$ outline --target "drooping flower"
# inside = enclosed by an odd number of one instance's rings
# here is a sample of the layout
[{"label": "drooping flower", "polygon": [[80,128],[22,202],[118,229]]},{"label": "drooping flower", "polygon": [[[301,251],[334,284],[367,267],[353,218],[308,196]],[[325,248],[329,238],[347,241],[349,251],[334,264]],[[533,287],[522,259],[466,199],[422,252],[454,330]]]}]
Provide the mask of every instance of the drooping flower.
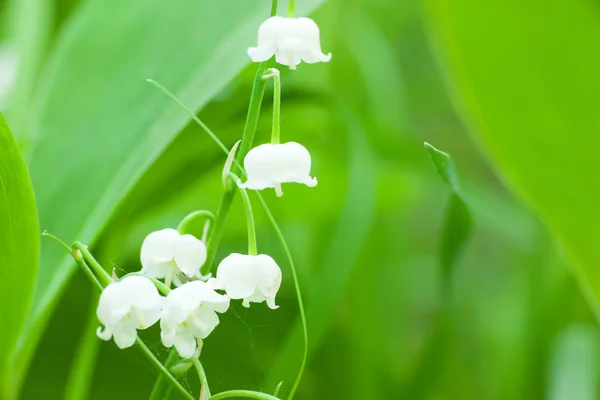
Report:
[{"label": "drooping flower", "polygon": [[203,278],[200,274],[200,267],[205,263],[207,256],[207,251],[204,242],[189,234],[181,235],[176,229],[164,229],[149,234],[144,240],[141,249],[141,254],[142,272],[154,278],[165,278],[170,281],[172,278],[176,284],[183,280],[195,277],[199,278]]},{"label": "drooping flower", "polygon": [[167,297],[161,318],[161,338],[164,345],[169,348],[174,345],[181,357],[188,358],[192,356],[196,349],[196,338],[205,339],[220,322],[216,312],[223,313],[227,311],[230,299],[225,295],[217,294],[207,283],[200,281],[195,281],[186,283],[170,292]]},{"label": "drooping flower", "polygon": [[294,141],[282,144],[262,144],[250,150],[244,160],[244,165],[248,178],[246,182],[241,184],[241,187],[249,189],[260,190],[267,188],[274,188],[278,196],[282,196],[281,187],[281,183],[301,183],[313,188],[317,183],[317,179],[310,176],[311,162],[311,156],[307,149]]},{"label": "drooping flower", "polygon": [[331,61],[331,53],[326,55],[322,53],[320,42],[320,34],[318,26],[312,19],[306,18],[287,18],[276,16],[268,19],[260,25],[258,36],[258,46],[249,48],[248,53],[253,62],[260,62],[265,61],[275,55],[278,63],[289,66],[293,70],[302,61],[307,63],[326,62]]},{"label": "drooping flower", "polygon": [[104,326],[97,329],[97,335],[100,339],[108,341],[113,337],[118,347],[122,349],[132,346],[137,338],[137,329],[145,329],[151,326],[159,320],[164,299],[159,293],[156,287],[148,278],[141,276],[129,276],[119,281],[109,284],[101,293],[97,310],[97,317]]},{"label": "drooping flower", "polygon": [[216,278],[211,279],[208,283],[215,289],[225,290],[228,296],[232,299],[243,299],[243,307],[249,307],[251,302],[260,303],[266,300],[268,307],[272,309],[279,308],[275,303],[275,298],[281,284],[282,276],[281,270],[275,261],[270,256],[262,254],[258,255],[248,255],[232,253],[220,262],[217,271]]}]

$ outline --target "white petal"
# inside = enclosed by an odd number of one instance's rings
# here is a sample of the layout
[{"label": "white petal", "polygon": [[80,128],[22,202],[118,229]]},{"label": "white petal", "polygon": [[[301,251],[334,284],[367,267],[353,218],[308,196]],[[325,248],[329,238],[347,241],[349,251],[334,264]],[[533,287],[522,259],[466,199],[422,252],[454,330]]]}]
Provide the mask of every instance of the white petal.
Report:
[{"label": "white petal", "polygon": [[201,266],[205,263],[207,256],[207,250],[205,245],[203,242],[192,235],[187,234],[179,237],[173,241],[173,250],[174,258],[179,268],[184,274],[190,278],[198,274]]},{"label": "white petal", "polygon": [[240,186],[251,189],[260,190],[267,188],[275,188],[282,183],[302,183],[310,187],[315,187],[318,181],[310,176],[311,162],[311,158],[310,154],[306,148],[295,141],[282,144],[263,144],[252,149],[246,156],[244,160],[244,164],[249,180]]},{"label": "white petal", "polygon": [[101,339],[106,341],[110,340],[112,336],[112,332],[111,331],[108,327],[104,327],[104,329],[101,328],[103,327],[98,327],[96,331],[97,336]]},{"label": "white petal", "polygon": [[248,48],[248,55],[254,63],[255,62],[261,62],[265,61],[269,59],[275,54],[275,50],[274,49],[269,47],[263,48],[258,47]]},{"label": "white petal", "polygon": [[174,229],[164,229],[149,234],[144,240],[141,249],[141,257],[142,270],[149,275],[158,278],[163,278],[167,272],[168,265],[172,260],[174,256],[173,249],[173,241],[179,238],[180,234]]},{"label": "white petal", "polygon": [[122,289],[128,293],[130,297],[131,305],[139,310],[153,312],[162,308],[164,298],[159,294],[158,290],[151,280],[142,276],[137,276],[133,275],[125,278],[117,283],[122,285]]},{"label": "white petal", "polygon": [[224,282],[227,295],[232,299],[242,299],[251,296],[254,292],[256,287],[253,274],[253,268],[254,261],[253,256],[244,255],[236,253],[233,253],[222,260],[217,269],[217,280]]},{"label": "white petal", "polygon": [[196,349],[196,341],[191,334],[183,334],[181,335],[177,335],[175,339],[174,344],[179,354],[183,358],[189,358],[193,356]]},{"label": "white petal", "polygon": [[270,298],[269,306],[276,307],[274,301],[275,296],[281,284],[282,275],[279,267],[273,259],[267,255],[261,255],[253,256],[234,253],[224,259],[220,264],[217,271],[217,281],[223,282],[228,296],[233,299],[243,299],[243,306],[248,307],[250,302],[262,302]]},{"label": "white petal", "polygon": [[113,335],[115,342],[120,349],[122,349],[130,347],[134,344],[137,337],[137,332],[134,326],[130,324],[125,324],[127,325],[119,326],[118,330],[116,329],[113,333]]},{"label": "white petal", "polygon": [[269,308],[272,309],[276,309],[280,307],[275,303],[275,297],[267,297],[266,300],[266,302]]},{"label": "white petal", "polygon": [[299,57],[305,62],[311,64],[319,62],[329,62],[332,57],[332,53],[324,54],[319,51],[314,51],[306,50],[299,53]]}]

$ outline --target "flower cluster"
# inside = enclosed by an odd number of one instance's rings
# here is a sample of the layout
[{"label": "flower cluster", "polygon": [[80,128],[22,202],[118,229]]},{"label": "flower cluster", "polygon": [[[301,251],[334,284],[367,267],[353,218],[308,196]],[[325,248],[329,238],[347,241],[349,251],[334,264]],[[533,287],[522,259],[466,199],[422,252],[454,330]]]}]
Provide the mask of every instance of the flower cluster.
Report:
[{"label": "flower cluster", "polygon": [[[99,328],[97,334],[102,340],[109,340],[113,337],[118,347],[125,348],[133,345],[137,336],[137,330],[145,329],[160,321],[162,343],[167,347],[175,346],[181,357],[188,358],[195,353],[197,339],[205,339],[219,323],[218,313],[224,313],[229,309],[230,299],[240,299],[245,307],[249,307],[251,302],[257,303],[266,302],[270,308],[275,309],[275,297],[280,286],[282,277],[280,268],[269,255],[257,255],[231,254],[218,265],[216,278],[199,273],[207,257],[206,246],[204,242],[189,234],[182,235],[176,229],[164,229],[150,234],[145,238],[141,250],[142,269],[138,275],[129,275],[118,281],[109,284],[102,292],[96,314],[105,329]],[[164,279],[166,284],[159,287],[167,291],[166,298],[160,294],[152,278]],[[176,288],[169,290],[171,277]],[[225,292],[220,294],[217,290]]]},{"label": "flower cluster", "polygon": [[[241,300],[243,307],[250,307],[251,303],[265,303],[271,309],[277,309],[276,296],[282,281],[281,269],[273,258],[265,254],[257,254],[252,210],[246,189],[257,190],[273,188],[278,196],[282,195],[281,184],[286,183],[300,183],[310,187],[317,186],[317,179],[310,176],[311,156],[305,147],[295,142],[280,143],[279,124],[280,102],[280,75],[278,70],[271,68],[262,78],[274,80],[274,120],[271,142],[254,147],[245,155],[240,172],[248,177],[244,183],[230,171],[235,150],[231,152],[224,171],[225,191],[232,190],[229,182],[232,178],[242,195],[248,223],[249,254],[232,253],[219,262],[214,278],[211,273],[212,261],[207,243],[216,246],[219,242],[207,240],[211,220],[207,220],[205,232],[201,239],[187,233],[183,223],[195,213],[190,214],[177,229],[163,229],[150,233],[143,241],[140,252],[141,270],[110,283],[102,290],[96,314],[103,326],[98,328],[97,336],[105,341],[113,338],[119,348],[131,347],[136,341],[138,332],[160,322],[162,343],[167,347],[174,347],[182,358],[192,357],[197,351],[199,341],[210,335],[219,323],[218,313],[225,313],[229,308],[231,300]],[[309,63],[328,62],[332,56],[321,52],[318,27],[312,19],[271,17],[259,27],[258,46],[248,49],[249,55],[254,62],[263,62],[275,56],[276,61],[293,69],[302,61]],[[204,216],[210,212],[196,211]]]}]

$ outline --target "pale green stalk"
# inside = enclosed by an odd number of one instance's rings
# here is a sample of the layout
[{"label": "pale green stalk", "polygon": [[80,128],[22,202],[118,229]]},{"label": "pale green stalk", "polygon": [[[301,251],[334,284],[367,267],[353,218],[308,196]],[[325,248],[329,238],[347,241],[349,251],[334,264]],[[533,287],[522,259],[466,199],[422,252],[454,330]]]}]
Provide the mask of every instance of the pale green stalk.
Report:
[{"label": "pale green stalk", "polygon": [[[167,381],[163,375],[160,375],[156,380],[149,398],[149,400],[163,400],[168,398],[171,391],[172,387]],[[170,368],[177,359],[177,355],[176,351],[173,347],[170,351],[168,356],[164,363],[165,368]]]},{"label": "pale green stalk", "polygon": [[215,222],[215,217],[213,213],[207,210],[199,210],[191,213],[186,216],[178,225],[177,230],[180,234],[185,234],[190,231],[189,226],[191,224],[198,218],[204,218],[211,222]]},{"label": "pale green stalk", "polygon": [[197,371],[198,375],[201,385],[201,389],[204,393],[207,398],[210,398],[211,395],[206,374],[206,373],[198,357],[192,357],[191,361]]},{"label": "pale green stalk", "polygon": [[[250,199],[247,192],[245,188],[242,188],[238,186],[244,207],[245,212],[246,216],[248,236],[248,254],[253,256],[258,254],[257,249],[256,231],[253,213]],[[241,182],[240,178],[236,175],[231,172],[229,174],[231,178],[236,184],[236,186]]]},{"label": "pale green stalk", "polygon": [[293,386],[288,396],[288,400],[292,399],[300,383],[306,364],[308,356],[308,332],[305,311],[300,286],[296,270],[291,253],[280,228],[262,196],[258,193],[257,193],[264,210],[272,224],[283,247],[289,262],[294,282],[300,313],[303,330],[304,345],[303,356],[298,374]]},{"label": "pale green stalk", "polygon": [[293,18],[295,14],[295,0],[289,0],[288,11],[288,16],[289,18]]},{"label": "pale green stalk", "polygon": [[271,144],[280,144],[280,131],[281,97],[281,82],[279,69],[271,68],[267,72],[267,74],[263,76],[263,79],[268,79],[272,78],[274,84],[273,107],[273,120],[272,127]]},{"label": "pale green stalk", "polygon": [[[258,196],[271,222],[275,229],[286,252],[290,264],[299,306],[301,319],[303,330],[304,345],[303,356],[300,369],[292,390],[290,393],[289,399],[293,398],[303,374],[308,356],[308,334],[305,311],[298,278],[291,254],[280,229],[261,194],[257,193]],[[224,152],[227,156],[229,152],[224,144],[214,135],[209,135]],[[202,124],[199,126],[203,127],[206,125]],[[204,129],[207,133],[211,131]],[[243,170],[240,171],[245,175]]]},{"label": "pale green stalk", "polygon": [[209,400],[220,400],[220,399],[240,397],[261,400],[281,400],[278,398],[264,393],[245,390],[233,390],[231,391],[221,392],[210,397]]},{"label": "pale green stalk", "polygon": [[[251,149],[257,125],[265,87],[265,82],[262,78],[266,67],[266,61],[259,64],[255,79],[250,101],[246,122],[240,145],[239,150],[235,159],[239,166],[248,152]],[[215,224],[209,236],[207,246],[208,249],[207,260],[201,270],[201,274],[205,275],[211,272],[214,261],[216,257],[217,249],[222,237],[224,228],[231,204],[236,193],[235,186],[232,190],[224,192],[217,214]],[[213,140],[219,140],[215,136]]]},{"label": "pale green stalk", "polygon": [[[73,249],[69,251],[72,255],[77,263],[81,266],[84,271],[91,271],[84,260],[87,260],[92,267],[91,269],[99,276],[100,280],[95,279],[91,281],[101,292],[105,286],[112,282],[112,278],[102,267],[91,254],[85,245],[76,241],[73,245]],[[147,347],[142,340],[138,337],[136,343],[146,357],[174,387],[178,391],[187,399],[195,400],[172,375]],[[55,237],[47,233],[44,235],[51,237],[56,240],[67,249],[70,249],[64,243]]]}]

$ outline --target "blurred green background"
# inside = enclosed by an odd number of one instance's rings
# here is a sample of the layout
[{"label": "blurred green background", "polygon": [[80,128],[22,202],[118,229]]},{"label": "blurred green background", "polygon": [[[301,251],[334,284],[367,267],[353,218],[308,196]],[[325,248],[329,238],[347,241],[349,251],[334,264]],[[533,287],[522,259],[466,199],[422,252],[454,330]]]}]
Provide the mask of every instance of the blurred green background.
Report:
[{"label": "blurred green background", "polygon": [[[300,15],[309,14],[320,25],[323,50],[334,54],[330,64],[300,65],[296,72],[282,67],[282,140],[301,142],[312,152],[316,189],[288,184],[281,199],[268,192],[264,196],[285,233],[296,262],[308,312],[309,362],[297,399],[597,399],[599,337],[593,311],[597,309],[598,213],[598,115],[600,4],[582,0],[567,2],[435,0],[296,0]],[[28,163],[37,200],[40,226],[67,241],[85,241],[107,269],[138,271],[140,246],[146,233],[175,225],[189,212],[201,208],[217,211],[224,155],[193,122],[144,79],[153,78],[177,94],[230,147],[241,136],[256,65],[249,65],[244,50],[254,43],[258,24],[268,16],[268,0],[126,0],[0,0],[0,105]],[[54,242],[43,239],[35,295],[13,367],[22,382],[21,399],[147,399],[157,374],[135,348],[122,351],[95,338],[95,300],[91,285]],[[284,278],[276,312],[259,305],[245,310],[237,301],[205,343],[202,358],[213,393],[232,388],[271,391],[284,380],[283,394],[288,392],[299,366],[302,348],[298,310],[288,263],[267,218],[256,203],[259,251],[273,255],[283,268]],[[474,233],[449,274],[440,273],[440,242],[451,192],[434,169],[422,143],[426,141],[452,155],[474,219]],[[217,258],[245,249],[246,231],[241,203],[236,199]],[[270,133],[272,86],[268,84],[255,143],[267,142]],[[93,367],[88,396],[73,383],[82,366]],[[165,356],[156,327],[140,334],[157,354]],[[197,391],[196,376],[191,372],[183,384]]]}]

